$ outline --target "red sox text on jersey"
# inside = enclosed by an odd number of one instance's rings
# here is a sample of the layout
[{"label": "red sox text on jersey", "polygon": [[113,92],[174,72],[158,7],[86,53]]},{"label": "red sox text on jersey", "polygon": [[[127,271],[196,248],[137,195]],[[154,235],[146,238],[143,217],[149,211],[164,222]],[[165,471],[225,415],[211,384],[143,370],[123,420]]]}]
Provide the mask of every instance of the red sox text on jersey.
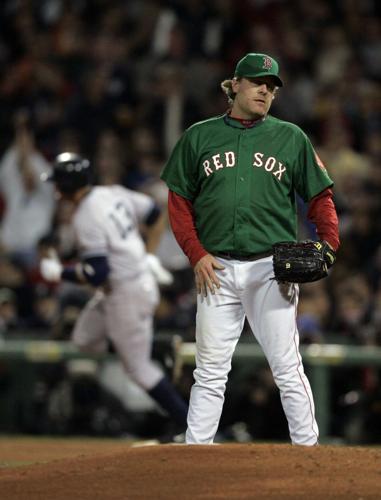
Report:
[{"label": "red sox text on jersey", "polygon": [[[203,165],[206,176],[212,175],[215,171],[225,168],[231,168],[236,166],[236,156],[234,151],[227,151],[227,152],[213,155],[210,160],[206,159],[203,163]],[[281,182],[283,173],[286,172],[286,166],[274,157],[273,156],[267,157],[262,152],[256,152],[253,156],[253,161],[252,165],[259,168],[263,167],[265,171],[270,172]]]}]

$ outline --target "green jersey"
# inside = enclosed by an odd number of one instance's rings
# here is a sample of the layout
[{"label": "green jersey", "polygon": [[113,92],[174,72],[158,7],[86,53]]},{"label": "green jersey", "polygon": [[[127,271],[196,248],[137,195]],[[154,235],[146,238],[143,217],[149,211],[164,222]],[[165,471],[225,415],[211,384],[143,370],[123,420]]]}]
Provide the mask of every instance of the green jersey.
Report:
[{"label": "green jersey", "polygon": [[297,217],[296,192],[306,202],[333,184],[305,133],[294,124],[277,119],[269,115],[263,120],[248,128],[226,114],[197,123],[187,129],[176,145],[160,177],[167,183],[169,189],[192,202],[194,210],[196,227],[199,239],[209,253],[230,252],[249,254],[268,251],[274,243],[281,241],[295,241],[297,237]]}]

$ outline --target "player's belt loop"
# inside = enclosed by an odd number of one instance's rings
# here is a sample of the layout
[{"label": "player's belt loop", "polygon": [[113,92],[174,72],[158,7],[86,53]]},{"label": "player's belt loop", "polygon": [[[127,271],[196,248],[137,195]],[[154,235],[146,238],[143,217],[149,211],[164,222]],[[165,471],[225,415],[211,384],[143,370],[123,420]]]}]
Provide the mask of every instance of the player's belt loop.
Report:
[{"label": "player's belt loop", "polygon": [[270,251],[252,254],[243,254],[232,252],[221,252],[213,253],[213,256],[214,255],[221,258],[229,260],[250,261],[255,261],[272,255],[273,253],[271,250]]}]

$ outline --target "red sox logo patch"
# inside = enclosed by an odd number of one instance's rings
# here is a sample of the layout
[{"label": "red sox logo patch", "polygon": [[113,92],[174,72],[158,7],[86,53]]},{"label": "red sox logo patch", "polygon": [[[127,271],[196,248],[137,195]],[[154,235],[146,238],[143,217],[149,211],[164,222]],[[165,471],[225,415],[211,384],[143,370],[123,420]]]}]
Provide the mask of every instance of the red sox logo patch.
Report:
[{"label": "red sox logo patch", "polygon": [[317,163],[322,170],[325,171],[326,171],[325,165],[324,164],[316,152],[315,150],[314,152],[315,158]]},{"label": "red sox logo patch", "polygon": [[268,70],[272,68],[272,60],[268,57],[263,57],[263,69],[267,69]]}]

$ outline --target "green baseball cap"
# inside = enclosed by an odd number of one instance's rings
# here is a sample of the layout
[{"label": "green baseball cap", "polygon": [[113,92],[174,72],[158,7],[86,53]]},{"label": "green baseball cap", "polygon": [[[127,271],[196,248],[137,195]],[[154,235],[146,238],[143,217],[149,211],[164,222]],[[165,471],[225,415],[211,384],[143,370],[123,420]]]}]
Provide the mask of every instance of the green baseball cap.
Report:
[{"label": "green baseball cap", "polygon": [[248,77],[271,76],[275,79],[277,87],[282,87],[284,82],[278,77],[279,70],[279,66],[276,60],[266,54],[252,53],[247,53],[237,64],[234,75],[236,77]]}]

